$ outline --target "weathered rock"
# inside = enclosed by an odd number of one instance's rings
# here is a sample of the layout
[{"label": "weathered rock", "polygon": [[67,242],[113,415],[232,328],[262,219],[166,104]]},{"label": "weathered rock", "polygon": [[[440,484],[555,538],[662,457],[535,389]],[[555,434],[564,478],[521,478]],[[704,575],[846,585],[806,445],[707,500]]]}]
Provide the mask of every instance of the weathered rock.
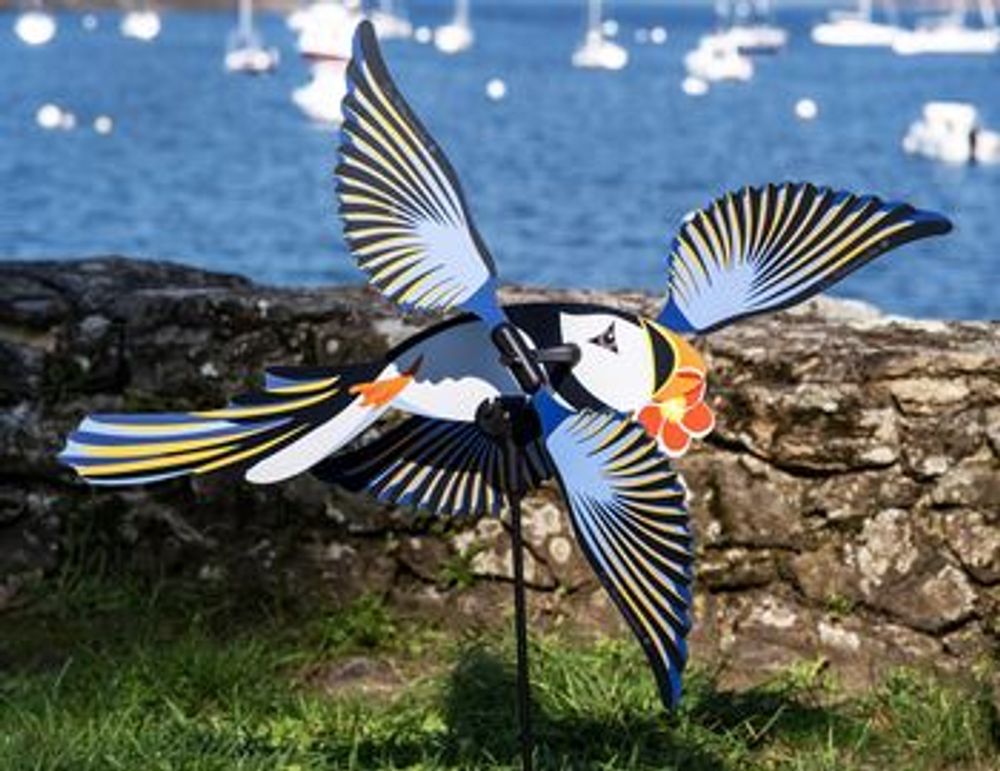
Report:
[{"label": "weathered rock", "polygon": [[[743,323],[696,342],[711,365],[710,398],[718,413],[718,430],[678,463],[688,482],[698,556],[692,653],[721,663],[732,683],[751,681],[795,662],[827,663],[850,684],[861,684],[894,664],[922,660],[953,669],[999,655],[1000,635],[1000,324],[895,321],[857,304],[821,299],[793,311]],[[86,412],[210,408],[253,386],[267,364],[335,364],[372,359],[428,323],[425,317],[404,318],[364,288],[280,289],[164,263],[92,259],[77,263],[0,263],[0,609],[16,603],[20,586],[98,549],[121,570],[185,575],[234,588],[253,583],[303,597],[322,594],[340,603],[370,592],[449,621],[458,613],[469,623],[498,624],[509,615],[510,550],[506,526],[495,519],[442,528],[302,477],[287,484],[257,489],[227,474],[133,490],[94,490],[80,484],[54,460],[66,434]],[[621,633],[622,622],[585,561],[554,489],[542,489],[526,500],[524,524],[532,609],[542,623]],[[510,289],[506,300],[576,299],[654,313],[658,302],[644,295]],[[382,677],[366,663],[356,672],[320,673],[319,680],[339,684]]]}]

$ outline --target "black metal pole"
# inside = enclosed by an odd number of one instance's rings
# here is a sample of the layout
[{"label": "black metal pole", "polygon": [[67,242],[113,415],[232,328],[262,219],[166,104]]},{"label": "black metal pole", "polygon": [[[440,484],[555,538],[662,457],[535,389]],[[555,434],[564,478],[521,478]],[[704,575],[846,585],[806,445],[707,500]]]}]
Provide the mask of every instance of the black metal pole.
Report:
[{"label": "black metal pole", "polygon": [[527,638],[527,620],[521,516],[522,481],[520,477],[520,461],[519,452],[511,429],[504,437],[504,453],[508,488],[507,493],[510,512],[513,565],[517,671],[517,703],[523,771],[533,771],[533,749],[534,741],[532,733]]},{"label": "black metal pole", "polygon": [[527,640],[527,622],[521,511],[521,503],[525,490],[525,481],[520,474],[522,462],[519,437],[522,433],[526,404],[525,400],[505,399],[501,397],[485,401],[479,405],[476,415],[477,425],[498,443],[502,451],[504,485],[511,521],[511,530],[517,666],[517,708],[523,771],[532,771],[534,742],[531,724],[530,691]]}]

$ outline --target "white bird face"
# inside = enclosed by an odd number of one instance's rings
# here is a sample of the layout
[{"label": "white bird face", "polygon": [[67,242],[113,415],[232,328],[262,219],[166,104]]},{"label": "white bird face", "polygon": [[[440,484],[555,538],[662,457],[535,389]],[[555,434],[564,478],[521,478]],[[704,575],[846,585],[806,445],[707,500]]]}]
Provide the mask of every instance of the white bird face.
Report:
[{"label": "white bird face", "polygon": [[560,338],[563,342],[576,344],[580,351],[580,361],[571,372],[582,387],[598,402],[621,412],[629,413],[640,408],[650,400],[655,371],[649,337],[638,321],[616,314],[596,312],[583,314],[560,312],[559,317]]},{"label": "white bird face", "polygon": [[688,450],[691,438],[705,437],[714,427],[714,414],[704,402],[706,383],[706,366],[698,352],[682,337],[652,320],[596,311],[587,313],[560,312],[559,317],[561,342],[576,343],[582,354],[564,390],[571,391],[576,385],[585,392],[587,399],[635,417],[668,455],[678,457]]},{"label": "white bird face", "polygon": [[559,398],[572,409],[610,409],[631,416],[640,423],[668,455],[676,457],[687,451],[692,438],[702,438],[714,428],[714,415],[704,401],[706,390],[706,365],[699,353],[681,336],[653,320],[597,305],[541,303],[507,306],[512,321],[540,348],[569,343],[575,344],[580,352],[580,361],[571,368],[561,365],[548,366],[548,373]]}]

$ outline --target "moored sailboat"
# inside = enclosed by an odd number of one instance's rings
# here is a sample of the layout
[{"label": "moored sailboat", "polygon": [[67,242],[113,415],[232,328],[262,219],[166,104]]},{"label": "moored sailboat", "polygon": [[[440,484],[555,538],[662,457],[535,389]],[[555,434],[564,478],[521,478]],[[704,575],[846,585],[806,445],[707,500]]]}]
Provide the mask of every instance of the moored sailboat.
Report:
[{"label": "moored sailboat", "polygon": [[872,0],[859,0],[858,11],[835,11],[830,13],[827,21],[813,27],[811,34],[813,41],[821,45],[839,47],[890,47],[898,35],[904,30],[894,23],[877,22],[873,20],[873,11]]},{"label": "moored sailboat", "polygon": [[990,0],[978,0],[982,27],[970,26],[967,21],[968,13],[963,0],[956,0],[952,11],[944,16],[923,20],[912,30],[906,30],[896,37],[893,43],[893,51],[902,55],[931,54],[992,54],[1000,50],[1000,30],[997,25],[996,12]]},{"label": "moored sailboat", "polygon": [[473,45],[475,38],[474,32],[471,26],[469,0],[455,0],[455,11],[452,21],[435,29],[433,38],[436,48],[444,54],[455,54],[466,50]]},{"label": "moored sailboat", "polygon": [[580,68],[618,70],[624,68],[628,61],[628,51],[622,46],[610,40],[606,32],[606,27],[602,20],[602,0],[588,0],[587,27],[584,38],[580,45],[574,52],[571,59],[573,66]]},{"label": "moored sailboat", "polygon": [[262,74],[273,70],[278,66],[280,55],[276,48],[265,46],[253,24],[253,0],[238,0],[238,26],[230,35],[224,62],[226,69],[231,72],[240,72],[250,74]]}]

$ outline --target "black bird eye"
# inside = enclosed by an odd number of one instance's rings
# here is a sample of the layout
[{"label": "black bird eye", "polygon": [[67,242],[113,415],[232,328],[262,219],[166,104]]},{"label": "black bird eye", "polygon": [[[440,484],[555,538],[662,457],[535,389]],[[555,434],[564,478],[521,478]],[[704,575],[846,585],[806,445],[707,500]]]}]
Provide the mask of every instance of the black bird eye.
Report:
[{"label": "black bird eye", "polygon": [[618,354],[618,349],[615,334],[615,325],[613,321],[603,333],[589,340],[590,342]]}]

